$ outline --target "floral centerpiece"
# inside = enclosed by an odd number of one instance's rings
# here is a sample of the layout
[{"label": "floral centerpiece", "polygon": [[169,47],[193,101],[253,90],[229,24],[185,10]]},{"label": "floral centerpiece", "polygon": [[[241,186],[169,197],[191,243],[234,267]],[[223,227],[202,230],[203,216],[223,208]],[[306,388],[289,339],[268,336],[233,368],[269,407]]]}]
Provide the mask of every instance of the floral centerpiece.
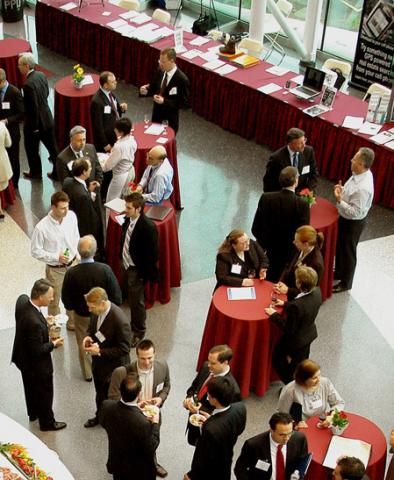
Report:
[{"label": "floral centerpiece", "polygon": [[53,480],[53,478],[47,474],[35,464],[33,460],[29,455],[27,449],[23,446],[18,444],[10,443],[0,444],[0,453],[6,457],[9,462],[23,474],[23,477],[29,480]]},{"label": "floral centerpiece", "polygon": [[82,88],[82,81],[83,81],[85,77],[84,73],[85,73],[83,68],[78,64],[76,65],[75,66],[74,64],[72,77],[74,85],[77,88]]},{"label": "floral centerpiece", "polygon": [[349,424],[349,421],[347,416],[345,412],[336,410],[335,408],[334,412],[331,417],[331,430],[334,435],[341,435],[345,429],[346,429]]},{"label": "floral centerpiece", "polygon": [[316,203],[316,198],[313,191],[309,190],[308,188],[304,188],[299,192],[299,196],[308,203],[310,207]]}]

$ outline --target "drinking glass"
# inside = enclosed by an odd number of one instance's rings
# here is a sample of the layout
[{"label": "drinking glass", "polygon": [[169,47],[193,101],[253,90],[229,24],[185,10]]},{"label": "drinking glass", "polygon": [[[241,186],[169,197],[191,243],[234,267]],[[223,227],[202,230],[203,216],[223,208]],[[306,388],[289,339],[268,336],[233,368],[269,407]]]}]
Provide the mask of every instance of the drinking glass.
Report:
[{"label": "drinking glass", "polygon": [[278,296],[277,296],[278,294],[273,290],[271,294],[271,301],[270,308],[275,308],[277,300],[278,300]]},{"label": "drinking glass", "polygon": [[248,278],[250,279],[254,279],[256,275],[256,273],[255,269],[249,269],[248,272]]},{"label": "drinking glass", "polygon": [[145,124],[144,129],[146,129],[147,128],[150,121],[150,115],[146,114],[144,116],[144,122]]},{"label": "drinking glass", "polygon": [[164,128],[164,135],[168,134],[167,133],[167,128],[169,124],[168,120],[164,120],[162,121],[162,125]]}]

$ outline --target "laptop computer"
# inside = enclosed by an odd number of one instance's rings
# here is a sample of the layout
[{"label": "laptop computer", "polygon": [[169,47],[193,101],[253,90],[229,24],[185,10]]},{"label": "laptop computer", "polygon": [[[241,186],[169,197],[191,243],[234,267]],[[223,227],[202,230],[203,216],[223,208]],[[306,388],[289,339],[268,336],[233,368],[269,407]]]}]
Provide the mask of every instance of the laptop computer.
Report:
[{"label": "laptop computer", "polygon": [[163,221],[166,217],[171,211],[171,208],[163,206],[158,205],[154,205],[149,208],[145,213],[146,216],[152,220],[154,220]]},{"label": "laptop computer", "polygon": [[303,85],[290,89],[291,93],[300,98],[306,99],[308,100],[317,96],[321,93],[323,86],[325,78],[326,73],[313,67],[306,67],[306,69],[303,81]]}]

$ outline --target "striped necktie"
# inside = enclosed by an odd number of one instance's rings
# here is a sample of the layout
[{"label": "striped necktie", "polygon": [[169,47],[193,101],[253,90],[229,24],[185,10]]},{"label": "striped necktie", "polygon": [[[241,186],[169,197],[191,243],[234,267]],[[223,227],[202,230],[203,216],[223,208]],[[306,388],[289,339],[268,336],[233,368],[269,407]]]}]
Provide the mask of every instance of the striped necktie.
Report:
[{"label": "striped necktie", "polygon": [[295,152],[293,154],[293,166],[298,169],[298,154],[299,153]]},{"label": "striped necktie", "polygon": [[134,226],[134,222],[129,221],[131,222],[130,223],[126,232],[125,240],[124,242],[122,254],[122,259],[124,267],[127,270],[131,263],[132,262],[129,250],[129,247],[131,235],[132,230]]}]

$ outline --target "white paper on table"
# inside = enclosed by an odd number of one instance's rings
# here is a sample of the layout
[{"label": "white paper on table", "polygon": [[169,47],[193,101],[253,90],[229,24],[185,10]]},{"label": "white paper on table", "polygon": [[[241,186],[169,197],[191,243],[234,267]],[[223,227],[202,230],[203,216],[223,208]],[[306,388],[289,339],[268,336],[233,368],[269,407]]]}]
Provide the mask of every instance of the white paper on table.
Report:
[{"label": "white paper on table", "polygon": [[108,4],[109,3],[117,6],[119,6],[120,0],[109,0]]},{"label": "white paper on table", "polygon": [[367,121],[366,121],[359,130],[358,133],[372,135],[376,135],[380,130],[382,126],[377,124],[371,123]]},{"label": "white paper on table", "polygon": [[139,15],[131,19],[131,21],[140,25],[149,21],[151,21],[151,17],[144,13],[140,13]]},{"label": "white paper on table", "polygon": [[136,29],[137,28],[133,26],[128,24],[127,25],[123,25],[123,26],[116,29],[116,31],[122,35],[123,36],[131,38],[132,37],[134,32]]},{"label": "white paper on table", "polygon": [[388,131],[383,131],[385,132],[380,132],[380,133],[368,139],[378,144],[386,144],[386,143],[391,141],[394,140],[394,133],[392,133]]},{"label": "white paper on table", "polygon": [[357,130],[360,129],[364,122],[364,118],[362,117],[346,116],[344,120],[342,125],[344,128],[357,129]]},{"label": "white paper on table", "polygon": [[167,143],[168,142],[168,138],[163,137],[159,137],[156,141],[156,143],[163,144]]},{"label": "white paper on table", "polygon": [[116,29],[122,26],[127,25],[127,21],[122,19],[117,19],[117,20],[110,22],[106,24],[107,26],[113,29]]},{"label": "white paper on table", "polygon": [[242,287],[240,288],[227,288],[227,294],[228,300],[252,300],[256,299],[256,295],[255,288],[253,287]]},{"label": "white paper on table", "polygon": [[210,61],[218,58],[215,52],[208,51],[208,52],[201,53],[199,54],[200,58],[201,58],[207,61]]},{"label": "white paper on table", "polygon": [[273,74],[277,76],[282,76],[290,71],[281,67],[276,66],[272,66],[265,71],[268,73],[269,73]]},{"label": "white paper on table", "polygon": [[148,42],[148,43],[156,41],[163,37],[160,35],[155,32],[157,31],[153,31],[149,29],[145,29],[144,27],[140,27],[135,29],[132,36],[142,41]]},{"label": "white paper on table", "polygon": [[201,51],[194,49],[187,51],[181,54],[181,56],[185,58],[192,59],[198,56],[201,52]]},{"label": "white paper on table", "polygon": [[394,140],[391,141],[387,143],[385,143],[385,147],[389,148],[394,150]]},{"label": "white paper on table", "polygon": [[98,159],[101,166],[104,164],[110,155],[109,153],[103,152],[97,152]]},{"label": "white paper on table", "polygon": [[155,135],[159,135],[164,131],[164,127],[160,124],[153,123],[143,132],[146,134]]},{"label": "white paper on table", "polygon": [[211,52],[216,52],[214,53],[218,54],[221,47],[221,45],[216,45],[214,46],[209,48],[208,51]]},{"label": "white paper on table", "polygon": [[389,128],[388,132],[394,133],[394,127],[390,129]]},{"label": "white paper on table", "polygon": [[216,59],[214,59],[202,65],[205,68],[209,70],[214,70],[217,68],[221,67],[225,64],[222,60]]},{"label": "white paper on table", "polygon": [[64,11],[68,11],[78,7],[78,5],[77,4],[73,2],[69,2],[59,7],[60,9]]},{"label": "white paper on table", "polygon": [[290,79],[290,81],[291,81],[300,85],[303,84],[304,76],[304,75],[300,74],[302,75],[297,75],[297,76]]},{"label": "white paper on table", "polygon": [[104,11],[102,14],[102,16],[110,16],[111,14],[112,13],[108,11]]},{"label": "white paper on table", "polygon": [[119,17],[120,17],[127,20],[128,19],[133,18],[139,15],[139,12],[138,12],[134,10],[129,10],[131,11],[128,11],[119,15]]},{"label": "white paper on table", "polygon": [[194,38],[193,40],[189,42],[191,44],[189,45],[199,46],[204,45],[206,43],[210,41],[211,40],[203,37],[197,36],[199,37]]},{"label": "white paper on table", "polygon": [[362,461],[365,467],[367,467],[371,452],[371,445],[368,443],[361,440],[352,439],[334,435],[331,440],[322,466],[334,469],[336,466],[338,458],[345,456],[350,456],[358,458]]},{"label": "white paper on table", "polygon": [[256,89],[263,93],[268,94],[281,90],[283,88],[278,85],[274,83],[270,83],[266,85],[264,85]]},{"label": "white paper on table", "polygon": [[303,112],[313,117],[314,117],[327,112],[329,109],[330,108],[320,104],[319,105],[315,105],[308,107],[303,110]]},{"label": "white paper on table", "polygon": [[229,64],[226,64],[221,67],[215,70],[215,73],[217,73],[221,75],[225,75],[237,70],[238,70],[238,68],[234,66]]},{"label": "white paper on table", "polygon": [[81,83],[83,86],[87,85],[94,84],[94,81],[92,75],[85,75],[85,76]]},{"label": "white paper on table", "polygon": [[159,32],[162,37],[166,37],[171,35],[173,34],[173,30],[167,27],[162,27],[156,31],[158,34]]},{"label": "white paper on table", "polygon": [[105,207],[110,209],[116,212],[117,213],[123,213],[125,210],[125,202],[123,199],[119,198],[115,198],[110,201],[104,204]]},{"label": "white paper on table", "polygon": [[117,215],[115,216],[115,220],[121,227],[124,223],[125,221],[125,215],[123,214],[119,214],[121,215]]}]

